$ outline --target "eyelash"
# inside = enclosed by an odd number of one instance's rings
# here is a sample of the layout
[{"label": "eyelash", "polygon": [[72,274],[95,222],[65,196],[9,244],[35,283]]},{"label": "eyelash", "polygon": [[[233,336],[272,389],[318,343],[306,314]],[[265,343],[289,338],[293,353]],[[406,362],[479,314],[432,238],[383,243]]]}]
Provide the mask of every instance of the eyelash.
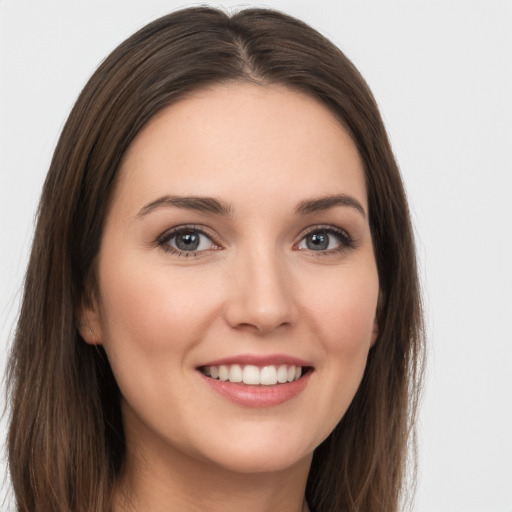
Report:
[{"label": "eyelash", "polygon": [[[184,225],[173,228],[159,236],[156,243],[163,251],[182,257],[197,257],[202,256],[209,250],[196,250],[184,251],[170,245],[170,241],[179,234],[185,232],[192,232],[207,237],[217,248],[212,250],[220,250],[221,248],[214,240],[212,236],[203,229],[194,225]],[[306,237],[315,233],[324,233],[329,235],[333,235],[338,239],[340,246],[335,248],[319,251],[308,250],[308,251],[318,257],[342,253],[355,247],[355,242],[351,236],[344,230],[331,225],[316,225],[308,228],[302,235],[300,239],[294,246],[295,249]],[[305,250],[296,248],[301,251]]]},{"label": "eyelash", "polygon": [[298,243],[294,245],[294,247],[301,243],[308,236],[315,233],[325,233],[329,235],[333,235],[338,239],[340,246],[333,249],[329,249],[321,251],[308,251],[319,257],[343,253],[346,251],[355,247],[355,242],[348,232],[343,229],[330,225],[316,225],[308,228],[301,237]]},{"label": "eyelash", "polygon": [[189,257],[193,256],[194,257],[202,256],[207,250],[199,250],[183,251],[170,245],[170,241],[179,234],[185,232],[191,232],[199,234],[206,237],[215,245],[217,245],[213,239],[213,237],[200,227],[193,225],[182,225],[165,232],[157,240],[157,244],[162,250],[178,256]]}]

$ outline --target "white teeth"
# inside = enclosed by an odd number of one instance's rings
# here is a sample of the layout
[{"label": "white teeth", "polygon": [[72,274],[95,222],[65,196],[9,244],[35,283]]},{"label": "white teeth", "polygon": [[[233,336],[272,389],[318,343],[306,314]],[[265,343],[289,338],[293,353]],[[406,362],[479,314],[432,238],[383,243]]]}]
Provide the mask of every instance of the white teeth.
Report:
[{"label": "white teeth", "polygon": [[229,378],[229,370],[227,366],[226,365],[222,365],[220,366],[219,367],[219,380],[223,381],[227,381]]},{"label": "white teeth", "polygon": [[242,369],[240,365],[234,364],[236,365],[231,365],[230,369],[229,370],[229,381],[235,383],[237,383],[242,382],[243,378]]},{"label": "white teeth", "polygon": [[243,370],[243,381],[245,384],[256,385],[260,383],[259,381],[260,379],[259,371],[258,367],[251,365],[246,365]]},{"label": "white teeth", "polygon": [[247,385],[262,385],[269,386],[291,382],[299,379],[302,374],[302,368],[299,366],[288,366],[284,364],[279,366],[269,365],[261,368],[254,365],[247,365],[243,366],[235,364],[233,365],[207,366],[202,368],[202,372],[206,375],[221,381],[229,381],[235,383],[243,383]]},{"label": "white teeth", "polygon": [[288,373],[288,369],[286,365],[282,365],[278,368],[277,373],[277,381],[280,383],[286,383],[288,380],[288,376],[287,378]]},{"label": "white teeth", "polygon": [[277,384],[277,371],[275,366],[266,366],[261,369],[260,376],[260,383],[263,385],[273,385]]}]

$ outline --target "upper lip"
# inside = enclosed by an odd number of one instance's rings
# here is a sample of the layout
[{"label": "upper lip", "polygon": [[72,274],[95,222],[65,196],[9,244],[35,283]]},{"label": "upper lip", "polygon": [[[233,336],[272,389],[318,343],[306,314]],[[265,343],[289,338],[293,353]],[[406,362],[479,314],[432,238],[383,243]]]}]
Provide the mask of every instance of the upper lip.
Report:
[{"label": "upper lip", "polygon": [[210,361],[198,366],[200,367],[238,364],[242,366],[245,365],[252,365],[260,367],[268,366],[289,365],[307,367],[311,367],[312,363],[297,357],[284,354],[271,354],[267,355],[249,354],[241,354],[239,355],[231,356]]}]

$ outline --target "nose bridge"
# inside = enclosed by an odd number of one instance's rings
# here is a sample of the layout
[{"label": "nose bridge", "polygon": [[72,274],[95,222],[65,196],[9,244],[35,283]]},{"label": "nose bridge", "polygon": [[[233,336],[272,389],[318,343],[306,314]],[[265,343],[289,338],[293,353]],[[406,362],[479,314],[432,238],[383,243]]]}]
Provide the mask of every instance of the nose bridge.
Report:
[{"label": "nose bridge", "polygon": [[259,244],[255,244],[240,250],[235,261],[233,271],[234,292],[228,308],[228,322],[234,327],[251,327],[261,333],[266,333],[280,326],[293,323],[296,317],[296,308],[293,292],[285,255],[281,254],[275,246]]}]

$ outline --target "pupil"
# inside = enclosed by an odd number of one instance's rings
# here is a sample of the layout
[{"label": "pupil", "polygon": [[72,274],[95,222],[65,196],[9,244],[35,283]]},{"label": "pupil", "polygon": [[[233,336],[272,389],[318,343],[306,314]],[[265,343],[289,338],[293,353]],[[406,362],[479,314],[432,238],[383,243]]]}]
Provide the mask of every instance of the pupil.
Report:
[{"label": "pupil", "polygon": [[199,245],[199,237],[197,233],[191,232],[183,232],[176,237],[176,245],[178,249],[188,251],[196,250]]},{"label": "pupil", "polygon": [[315,233],[308,236],[307,239],[306,244],[309,249],[316,250],[327,250],[329,243],[329,236],[325,233]]}]

